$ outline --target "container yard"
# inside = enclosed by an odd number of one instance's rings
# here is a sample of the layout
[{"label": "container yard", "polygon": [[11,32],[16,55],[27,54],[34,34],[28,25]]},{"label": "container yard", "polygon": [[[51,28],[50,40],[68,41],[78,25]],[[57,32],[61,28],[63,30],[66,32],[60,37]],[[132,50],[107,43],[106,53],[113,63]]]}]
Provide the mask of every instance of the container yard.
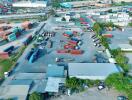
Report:
[{"label": "container yard", "polygon": [[[67,23],[57,23],[54,21],[54,18],[51,18],[49,22],[45,26],[45,27],[41,29],[36,38],[36,40],[33,44],[33,47],[28,51],[27,55],[25,55],[24,67],[22,67],[22,70],[26,72],[31,72],[31,70],[34,72],[45,72],[45,69],[48,64],[56,64],[60,66],[65,66],[65,68],[67,68],[67,64],[70,62],[84,63],[95,62],[95,56],[99,61],[100,62],[105,62],[107,61],[106,55],[103,51],[102,46],[95,46],[92,38],[90,37],[94,34],[92,31],[88,32],[84,32],[81,28],[75,25],[68,26],[70,25]],[[37,49],[39,50],[39,56],[35,56],[34,54],[34,50]],[[59,29],[60,27],[65,29],[62,30],[56,30],[55,28],[58,28]],[[36,66],[38,66],[38,64],[40,69],[36,69]],[[99,53],[98,51],[102,51],[104,53]],[[106,57],[101,61],[101,58],[105,57],[104,56]],[[100,60],[98,55],[99,55],[101,56]],[[68,30],[65,30],[67,29],[68,27]],[[50,26],[50,30],[49,28]],[[54,28],[52,27],[56,27]],[[20,68],[19,70],[21,70]],[[63,27],[64,26],[66,27]],[[79,30],[76,30],[77,29]]]}]

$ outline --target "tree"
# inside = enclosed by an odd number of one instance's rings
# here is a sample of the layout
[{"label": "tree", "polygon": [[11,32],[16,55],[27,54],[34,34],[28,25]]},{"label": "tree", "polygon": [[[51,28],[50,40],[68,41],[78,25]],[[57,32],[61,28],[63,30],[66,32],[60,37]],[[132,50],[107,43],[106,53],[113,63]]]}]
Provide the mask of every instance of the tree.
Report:
[{"label": "tree", "polygon": [[107,11],[110,13],[112,13],[112,9],[111,9]]},{"label": "tree", "polygon": [[122,53],[121,49],[115,49],[111,50],[112,55],[115,57],[118,55],[122,54]]},{"label": "tree", "polygon": [[62,21],[66,21],[66,20],[63,16]]},{"label": "tree", "polygon": [[33,93],[29,96],[29,100],[43,100],[43,96],[40,94],[35,92]]},{"label": "tree", "polygon": [[132,22],[128,24],[130,25],[128,26],[132,27]]},{"label": "tree", "polygon": [[127,94],[127,95],[129,99],[130,100],[132,100],[132,94],[131,96],[132,92],[131,89],[132,91],[132,83],[131,85],[130,80],[132,80],[132,77],[130,76],[124,77],[122,73],[114,73],[116,74],[112,74],[108,77],[107,78],[105,81],[106,85],[110,87],[115,87],[118,91],[123,92],[126,94]]},{"label": "tree", "polygon": [[101,34],[99,33],[103,30],[102,29],[99,23],[95,23],[93,27],[93,29],[97,34]]},{"label": "tree", "polygon": [[109,48],[109,46],[107,42],[107,38],[106,38],[102,36],[101,35],[100,40],[101,42],[105,48]]}]

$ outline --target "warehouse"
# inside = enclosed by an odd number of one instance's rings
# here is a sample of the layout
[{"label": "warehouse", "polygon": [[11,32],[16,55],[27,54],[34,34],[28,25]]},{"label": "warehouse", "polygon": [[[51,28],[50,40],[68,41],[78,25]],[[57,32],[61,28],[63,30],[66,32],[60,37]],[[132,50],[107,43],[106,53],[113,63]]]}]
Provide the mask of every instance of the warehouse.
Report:
[{"label": "warehouse", "polygon": [[68,71],[69,77],[74,77],[82,79],[86,79],[97,80],[105,80],[110,74],[120,72],[121,69],[114,64],[110,63],[69,63],[68,66]]},{"label": "warehouse", "polygon": [[47,5],[47,1],[38,1],[34,2],[28,1],[20,1],[22,2],[17,2],[13,3],[13,7],[46,7]]},{"label": "warehouse", "polygon": [[0,96],[0,100],[5,100],[6,99],[13,98],[13,100],[27,100],[27,97],[30,86],[28,85],[9,85],[3,90],[0,91],[4,93],[4,95],[2,96]]},{"label": "warehouse", "polygon": [[72,8],[80,7],[84,7],[92,5],[94,5],[100,0],[90,0],[86,1],[79,1],[67,2],[59,4],[63,7],[68,8],[74,7]]}]

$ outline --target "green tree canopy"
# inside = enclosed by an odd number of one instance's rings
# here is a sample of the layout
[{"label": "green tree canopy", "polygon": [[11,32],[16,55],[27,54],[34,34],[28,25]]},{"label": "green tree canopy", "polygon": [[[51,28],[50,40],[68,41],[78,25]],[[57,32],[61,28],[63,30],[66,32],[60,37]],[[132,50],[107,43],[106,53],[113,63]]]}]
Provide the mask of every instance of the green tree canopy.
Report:
[{"label": "green tree canopy", "polygon": [[130,76],[124,77],[122,73],[116,73],[111,75],[105,80],[106,85],[111,87],[115,87],[118,91],[123,92],[126,94],[127,94],[127,95],[129,99],[130,100],[132,100],[132,94],[131,96],[132,92],[131,89],[132,91],[132,83],[129,81],[132,81],[132,77]]},{"label": "green tree canopy", "polygon": [[43,96],[40,94],[35,92],[33,93],[29,96],[29,100],[43,100]]}]

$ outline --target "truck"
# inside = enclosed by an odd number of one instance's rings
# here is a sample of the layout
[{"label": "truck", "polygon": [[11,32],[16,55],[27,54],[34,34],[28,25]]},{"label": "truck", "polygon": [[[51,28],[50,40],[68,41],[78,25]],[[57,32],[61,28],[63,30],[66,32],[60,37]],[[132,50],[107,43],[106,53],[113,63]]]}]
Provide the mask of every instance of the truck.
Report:
[{"label": "truck", "polygon": [[8,52],[9,54],[14,50],[14,46],[9,46],[8,48],[4,49],[4,52]]},{"label": "truck", "polygon": [[70,53],[76,55],[78,55],[83,54],[83,50],[71,50]]},{"label": "truck", "polygon": [[34,50],[34,51],[29,60],[30,63],[32,63],[36,60],[38,59],[40,51],[41,50],[38,49]]}]

